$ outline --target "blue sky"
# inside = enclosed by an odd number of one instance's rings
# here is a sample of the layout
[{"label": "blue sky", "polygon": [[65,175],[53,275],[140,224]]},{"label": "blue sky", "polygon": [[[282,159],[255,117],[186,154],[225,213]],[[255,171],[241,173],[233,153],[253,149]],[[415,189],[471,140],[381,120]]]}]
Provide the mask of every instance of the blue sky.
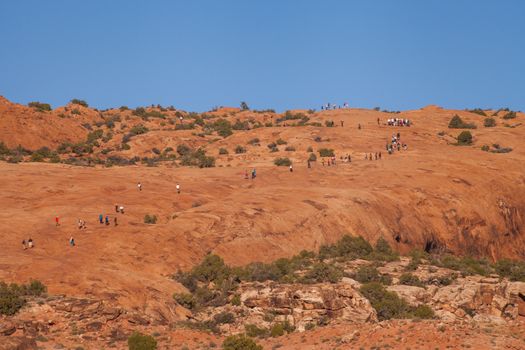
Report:
[{"label": "blue sky", "polygon": [[448,108],[504,107],[525,111],[525,1],[517,0],[377,0],[358,1],[344,0],[196,0],[188,1],[80,0],[0,1],[0,95],[21,103],[37,100],[59,106],[74,98],[86,99],[93,107],[103,108],[122,105],[135,106],[159,103],[189,110],[204,111],[218,105],[238,106],[244,100],[253,108],[264,109],[318,108],[324,102],[348,102],[351,106],[395,109],[415,109],[430,104],[438,104]]}]

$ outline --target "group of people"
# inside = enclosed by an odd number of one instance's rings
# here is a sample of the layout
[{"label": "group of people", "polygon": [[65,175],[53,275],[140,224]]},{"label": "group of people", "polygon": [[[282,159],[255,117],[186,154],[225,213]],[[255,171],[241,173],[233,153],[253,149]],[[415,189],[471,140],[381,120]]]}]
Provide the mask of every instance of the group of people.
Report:
[{"label": "group of people", "polygon": [[[335,166],[336,164],[336,157],[334,156],[330,157],[328,157],[327,162],[326,161],[327,166]],[[322,162],[321,160],[322,166],[325,166],[325,158],[322,158]]]},{"label": "group of people", "polygon": [[397,134],[393,134],[391,139],[391,143],[387,142],[386,146],[386,150],[387,150],[389,154],[392,154],[395,150],[400,151],[401,149],[406,150],[408,150],[408,145],[404,143],[401,142],[401,136],[399,132]]},{"label": "group of people", "polygon": [[22,242],[23,248],[25,250],[29,248],[29,249],[34,247],[34,244],[32,238],[29,238],[26,242],[25,238]]},{"label": "group of people", "polygon": [[346,102],[344,102],[343,105],[339,105],[330,103],[327,103],[321,106],[321,110],[332,110],[341,109],[345,109],[349,108],[349,104]]},{"label": "group of people", "polygon": [[367,154],[366,152],[365,154],[365,160],[381,160],[382,154],[381,152],[375,152],[374,155],[371,153]]},{"label": "group of people", "polygon": [[387,120],[387,125],[392,126],[405,126],[409,127],[411,125],[411,121],[409,119],[397,118],[392,118]]},{"label": "group of people", "polygon": [[[256,177],[256,170],[254,167],[251,172],[251,179],[255,179]],[[248,171],[246,168],[244,176],[245,179],[249,179]],[[179,191],[178,193],[180,193]],[[178,184],[177,185],[178,187]]]}]

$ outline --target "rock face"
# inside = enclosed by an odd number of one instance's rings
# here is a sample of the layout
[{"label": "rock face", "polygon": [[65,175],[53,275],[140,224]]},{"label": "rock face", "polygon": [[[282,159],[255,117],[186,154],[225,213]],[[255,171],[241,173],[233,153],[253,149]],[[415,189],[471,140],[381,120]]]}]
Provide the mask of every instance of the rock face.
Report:
[{"label": "rock face", "polygon": [[[245,315],[238,318],[235,325],[229,325],[230,331],[244,331],[244,324],[254,324],[260,327],[269,327],[272,321],[287,321],[299,331],[303,331],[310,324],[314,325],[335,322],[373,322],[377,321],[376,313],[369,301],[350,285],[346,283],[332,284],[298,285],[267,283],[248,283],[242,285],[240,291],[241,307],[232,307],[216,308],[211,312],[200,316],[206,319],[211,319],[215,314],[225,311],[231,311],[238,315]],[[268,314],[273,315],[272,320],[268,320]]]}]

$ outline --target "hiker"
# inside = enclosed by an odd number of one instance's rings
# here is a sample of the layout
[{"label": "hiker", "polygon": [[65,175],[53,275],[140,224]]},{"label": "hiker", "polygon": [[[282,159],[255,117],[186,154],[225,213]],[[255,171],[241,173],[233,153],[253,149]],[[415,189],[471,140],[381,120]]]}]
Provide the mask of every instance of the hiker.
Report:
[{"label": "hiker", "polygon": [[176,187],[177,193],[180,194],[180,186],[177,182]]},{"label": "hiker", "polygon": [[248,179],[248,171],[246,168],[244,178],[247,179]]},{"label": "hiker", "polygon": [[103,224],[103,214],[99,214],[99,223],[102,224]]},{"label": "hiker", "polygon": [[309,158],[307,161],[307,167],[310,168],[311,168],[311,164]]},{"label": "hiker", "polygon": [[289,168],[290,172],[293,172],[293,166],[290,164]]},{"label": "hiker", "polygon": [[33,248],[34,244],[33,246],[33,242],[32,238],[29,238],[28,241],[28,248]]},{"label": "hiker", "polygon": [[369,158],[370,162],[372,159],[372,153],[370,153]]},{"label": "hiker", "polygon": [[71,247],[75,246],[75,241],[72,235],[69,240],[69,243]]},{"label": "hiker", "polygon": [[380,125],[380,118],[377,118],[377,124]]},{"label": "hiker", "polygon": [[119,213],[117,212],[119,212],[119,208],[118,204],[115,204],[115,212]]},{"label": "hiker", "polygon": [[358,130],[361,130],[361,125],[359,122],[358,126]]},{"label": "hiker", "polygon": [[60,226],[59,219],[59,218],[57,215],[55,218],[56,226]]},{"label": "hiker", "polygon": [[331,166],[331,162],[329,158],[327,161],[327,165],[330,166]]},{"label": "hiker", "polygon": [[121,213],[124,214],[124,206],[120,206],[120,208],[119,208]]},{"label": "hiker", "polygon": [[105,224],[108,225],[110,224],[109,220],[109,216],[107,214],[105,217]]},{"label": "hiker", "polygon": [[351,157],[352,156],[348,155],[348,162],[351,163]]},{"label": "hiker", "polygon": [[340,122],[342,128],[344,124],[344,121],[342,120]]},{"label": "hiker", "polygon": [[322,161],[322,165],[324,168],[325,164],[325,161],[323,157]]},{"label": "hiker", "polygon": [[379,160],[381,160],[381,152],[379,152],[378,155]]},{"label": "hiker", "polygon": [[114,218],[114,226],[118,226],[117,219],[116,215]]},{"label": "hiker", "polygon": [[78,222],[78,229],[82,229],[83,223],[82,225],[82,221],[79,217]]},{"label": "hiker", "polygon": [[142,189],[142,185],[141,182],[138,182],[137,186],[139,191],[143,190]]},{"label": "hiker", "polygon": [[26,250],[27,248],[25,238],[22,242],[23,248],[23,250]]},{"label": "hiker", "polygon": [[365,160],[368,160],[368,154],[365,153]]},{"label": "hiker", "polygon": [[257,169],[253,168],[251,177],[252,179],[256,178],[256,170]]},{"label": "hiker", "polygon": [[375,156],[375,160],[378,160],[378,154],[376,151]]}]

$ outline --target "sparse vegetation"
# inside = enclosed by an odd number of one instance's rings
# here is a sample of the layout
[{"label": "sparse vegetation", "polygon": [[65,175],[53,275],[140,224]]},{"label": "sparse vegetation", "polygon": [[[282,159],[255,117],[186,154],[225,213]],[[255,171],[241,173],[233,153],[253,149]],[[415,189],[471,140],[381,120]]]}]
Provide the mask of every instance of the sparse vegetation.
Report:
[{"label": "sparse vegetation", "polygon": [[52,109],[50,104],[38,102],[39,101],[34,101],[36,102],[32,102],[28,103],[28,106],[33,108],[41,112],[51,111]]},{"label": "sparse vegetation", "polygon": [[75,104],[80,105],[87,108],[88,107],[89,107],[87,102],[84,100],[77,99],[73,99],[69,102],[72,104]]},{"label": "sparse vegetation", "polygon": [[4,282],[0,282],[0,315],[4,315],[11,316],[17,313],[26,303],[26,297],[33,296],[41,296],[47,292],[47,287],[37,280],[32,280],[29,284],[23,285],[13,284],[8,284]]},{"label": "sparse vegetation", "polygon": [[128,350],[157,350],[157,342],[155,338],[149,335],[147,335],[137,332],[133,332],[131,336],[128,339]]},{"label": "sparse vegetation", "polygon": [[462,120],[460,116],[456,114],[457,115],[454,115],[450,121],[448,126],[449,128],[462,129],[475,129],[476,127],[476,125],[472,123],[466,123]]},{"label": "sparse vegetation", "polygon": [[513,119],[517,117],[517,115],[515,111],[509,111],[505,114],[504,114],[502,118],[506,120],[511,119]]},{"label": "sparse vegetation", "polygon": [[263,348],[262,346],[257,344],[254,340],[243,334],[239,335],[235,335],[227,337],[222,344],[223,350],[262,350]]},{"label": "sparse vegetation", "polygon": [[457,144],[460,145],[468,145],[472,144],[472,134],[468,131],[463,131],[458,135],[457,140],[458,141]]},{"label": "sparse vegetation", "polygon": [[152,215],[146,214],[144,217],[144,223],[149,224],[156,224],[157,222],[157,217],[156,215]]},{"label": "sparse vegetation", "polygon": [[235,153],[238,154],[246,153],[246,148],[240,145],[237,145],[235,149]]},{"label": "sparse vegetation", "polygon": [[219,154],[221,155],[225,155],[229,154],[228,150],[225,148],[220,148],[219,150]]},{"label": "sparse vegetation", "polygon": [[322,148],[318,150],[320,157],[331,157],[335,156],[334,149]]},{"label": "sparse vegetation", "polygon": [[496,120],[494,118],[490,117],[484,119],[484,127],[495,127],[496,125]]}]

